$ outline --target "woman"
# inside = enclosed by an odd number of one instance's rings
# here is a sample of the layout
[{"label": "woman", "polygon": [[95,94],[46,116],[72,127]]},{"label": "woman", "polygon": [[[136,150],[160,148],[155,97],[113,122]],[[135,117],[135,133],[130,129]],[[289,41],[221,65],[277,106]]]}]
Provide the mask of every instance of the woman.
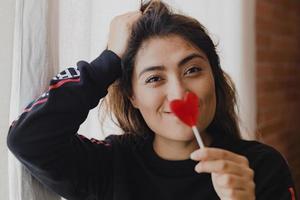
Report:
[{"label": "woman", "polygon": [[[155,1],[148,5],[143,5],[140,11],[127,13],[115,18],[111,24],[107,50],[91,63],[80,61],[77,68],[69,68],[52,79],[48,91],[28,106],[18,120],[12,124],[8,137],[8,147],[37,179],[54,191],[67,199],[113,199],[117,200],[152,199],[244,199],[294,199],[294,188],[288,166],[280,154],[272,148],[254,141],[242,141],[240,137],[235,110],[235,91],[233,85],[220,67],[218,56],[213,43],[203,27],[196,20],[183,15],[174,14],[162,3]],[[89,111],[97,105],[100,99],[106,97],[109,111],[114,113],[124,134],[120,136],[112,135],[102,141],[90,140],[76,134],[80,125],[86,118]],[[198,96],[201,116],[196,124],[207,148],[199,149],[191,129],[180,121],[170,110],[170,102],[175,99],[183,99],[187,92],[193,92]]]}]

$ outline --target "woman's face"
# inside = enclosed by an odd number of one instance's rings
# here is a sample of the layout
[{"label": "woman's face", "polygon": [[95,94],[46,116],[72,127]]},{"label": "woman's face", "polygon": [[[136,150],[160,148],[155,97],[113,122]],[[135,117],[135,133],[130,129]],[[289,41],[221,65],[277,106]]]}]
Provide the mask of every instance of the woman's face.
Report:
[{"label": "woman's face", "polygon": [[179,36],[167,36],[169,37],[151,38],[143,43],[137,54],[132,78],[133,94],[131,101],[134,106],[139,109],[143,117],[149,128],[161,137],[169,140],[178,141],[190,141],[194,139],[192,129],[183,123],[171,112],[169,104],[173,99],[183,99],[186,92],[189,91],[193,92],[199,97],[200,115],[197,126],[200,131],[204,131],[211,122],[214,116],[216,107],[216,100],[214,80],[210,64],[205,54],[199,49],[193,46],[188,42]]}]

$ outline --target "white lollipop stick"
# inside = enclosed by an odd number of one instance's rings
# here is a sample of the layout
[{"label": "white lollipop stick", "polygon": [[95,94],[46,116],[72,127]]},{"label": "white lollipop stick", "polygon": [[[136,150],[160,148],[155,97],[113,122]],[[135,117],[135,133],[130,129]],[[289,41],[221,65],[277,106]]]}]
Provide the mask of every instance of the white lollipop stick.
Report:
[{"label": "white lollipop stick", "polygon": [[200,148],[204,148],[205,147],[202,139],[201,138],[200,134],[196,126],[192,126],[192,129],[197,141]]}]

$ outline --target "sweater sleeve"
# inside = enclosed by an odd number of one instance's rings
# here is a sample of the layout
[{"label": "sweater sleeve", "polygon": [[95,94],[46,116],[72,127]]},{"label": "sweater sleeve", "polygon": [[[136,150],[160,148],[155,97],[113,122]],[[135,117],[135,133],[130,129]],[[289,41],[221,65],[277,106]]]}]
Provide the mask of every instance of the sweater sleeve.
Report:
[{"label": "sweater sleeve", "polygon": [[256,158],[256,162],[254,165],[255,174],[256,192],[256,199],[261,200],[269,199],[288,200],[296,200],[296,193],[295,188],[289,167],[286,161],[280,153],[274,149],[270,147],[267,148],[269,149],[265,149],[264,152],[261,152],[259,157]]},{"label": "sweater sleeve", "polygon": [[117,55],[110,51],[105,50],[99,57],[89,64],[84,61],[77,62],[77,67],[67,69],[56,76],[50,82],[49,89],[37,99],[28,105],[18,119],[13,122],[10,128],[7,138],[7,144],[10,150],[33,175],[41,182],[60,195],[68,199],[88,199],[103,195],[96,193],[104,192],[111,179],[112,173],[112,158],[113,144],[108,140],[99,141],[93,140],[89,140],[77,134],[80,124],[84,122],[88,114],[89,110],[97,106],[100,99],[107,94],[107,89],[121,74],[121,60]]}]

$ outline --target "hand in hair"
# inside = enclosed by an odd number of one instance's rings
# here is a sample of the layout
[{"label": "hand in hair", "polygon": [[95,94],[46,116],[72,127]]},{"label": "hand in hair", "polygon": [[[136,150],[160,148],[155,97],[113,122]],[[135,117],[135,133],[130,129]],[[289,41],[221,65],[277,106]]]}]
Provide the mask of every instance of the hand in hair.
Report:
[{"label": "hand in hair", "polygon": [[215,148],[206,148],[202,149],[199,149],[192,153],[191,159],[198,161],[200,161],[195,168],[196,172],[200,173],[204,172],[211,173],[212,178],[212,182],[215,190],[221,200],[233,199],[254,200],[255,198],[255,194],[254,171],[249,167],[249,163],[246,157],[242,156],[226,150]]},{"label": "hand in hair", "polygon": [[129,37],[130,37],[132,26],[134,23],[142,14],[140,11],[131,11],[133,12],[129,12],[122,15],[117,16],[111,21],[110,26],[108,42],[108,50],[111,50],[121,58],[122,58],[123,55],[125,51]]}]

